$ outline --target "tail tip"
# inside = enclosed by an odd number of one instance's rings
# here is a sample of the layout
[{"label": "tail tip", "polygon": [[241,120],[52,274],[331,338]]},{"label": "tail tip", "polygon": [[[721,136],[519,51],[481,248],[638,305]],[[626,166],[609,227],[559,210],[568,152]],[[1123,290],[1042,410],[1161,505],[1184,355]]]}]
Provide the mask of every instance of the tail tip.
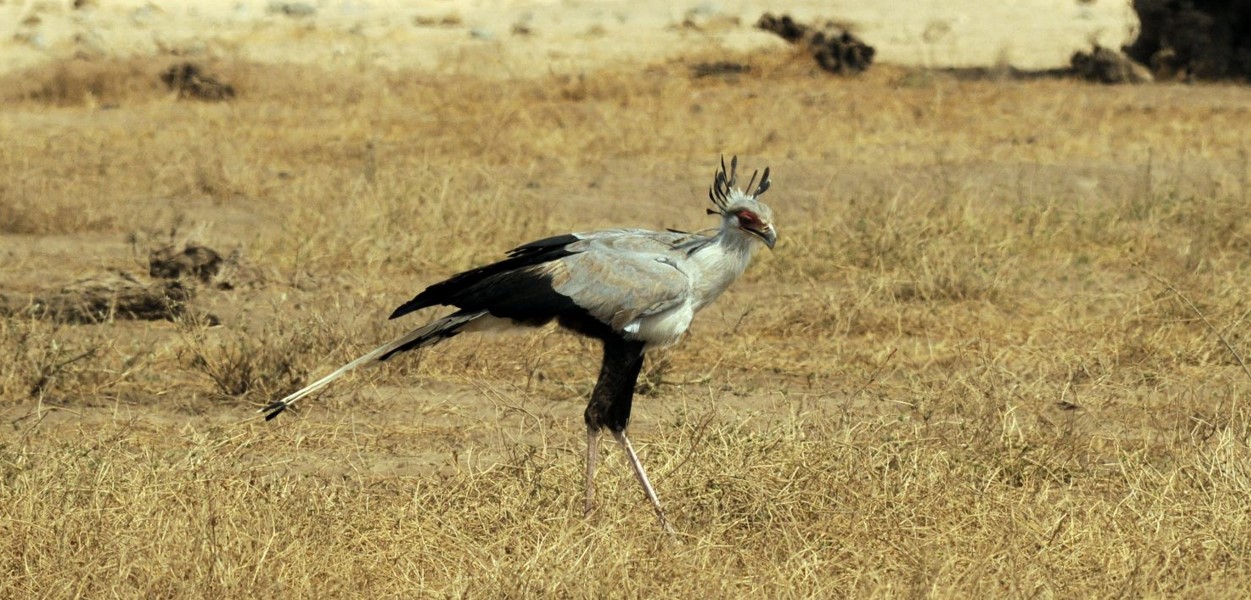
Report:
[{"label": "tail tip", "polygon": [[291,405],[281,400],[270,403],[257,411],[265,414],[264,421],[270,421],[287,409]]}]

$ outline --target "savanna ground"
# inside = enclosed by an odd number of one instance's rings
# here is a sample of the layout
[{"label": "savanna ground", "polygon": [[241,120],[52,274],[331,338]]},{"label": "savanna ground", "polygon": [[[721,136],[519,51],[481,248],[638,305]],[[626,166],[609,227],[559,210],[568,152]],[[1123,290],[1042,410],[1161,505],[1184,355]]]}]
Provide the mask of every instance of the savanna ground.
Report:
[{"label": "savanna ground", "polygon": [[[1099,87],[1068,81],[975,80],[881,65],[858,79],[828,78],[783,50],[739,55],[754,71],[735,79],[690,77],[690,59],[562,77],[478,78],[461,62],[437,72],[336,71],[225,61],[212,69],[241,90],[236,101],[212,104],[173,100],[156,79],[166,59],[56,64],[0,81],[0,283],[10,298],[26,298],[111,269],[146,277],[147,250],[168,241],[196,241],[243,257],[231,290],[201,285],[186,319],[68,325],[11,313],[0,325],[0,596],[417,597],[819,597],[842,596],[1243,597],[1251,592],[1251,467],[1247,317],[1251,312],[1251,219],[1248,215],[1251,91],[1228,85]],[[508,337],[466,337],[352,376],[273,422],[258,421],[253,410],[420,321],[386,322],[387,312],[427,284],[542,235],[613,226],[699,228],[719,154],[737,154],[748,169],[772,166],[779,245],[697,321],[684,343],[649,360],[633,420],[634,438],[679,534],[664,536],[616,447],[606,445],[596,513],[581,515],[582,409],[598,368],[595,345],[552,331]]]}]

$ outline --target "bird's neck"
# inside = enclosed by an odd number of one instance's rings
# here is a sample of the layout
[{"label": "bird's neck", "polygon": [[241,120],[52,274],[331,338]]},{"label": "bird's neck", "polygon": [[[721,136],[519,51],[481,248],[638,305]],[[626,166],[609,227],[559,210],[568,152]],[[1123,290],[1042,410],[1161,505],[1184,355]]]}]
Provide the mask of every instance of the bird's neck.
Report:
[{"label": "bird's neck", "polygon": [[758,242],[753,235],[726,221],[715,237],[715,245],[720,247],[722,252],[740,254],[749,262],[757,248]]},{"label": "bird's neck", "polygon": [[695,286],[695,294],[699,308],[706,305],[721,295],[746,269],[756,249],[757,244],[750,235],[735,227],[723,227],[709,244],[691,257],[699,264],[701,276]]}]

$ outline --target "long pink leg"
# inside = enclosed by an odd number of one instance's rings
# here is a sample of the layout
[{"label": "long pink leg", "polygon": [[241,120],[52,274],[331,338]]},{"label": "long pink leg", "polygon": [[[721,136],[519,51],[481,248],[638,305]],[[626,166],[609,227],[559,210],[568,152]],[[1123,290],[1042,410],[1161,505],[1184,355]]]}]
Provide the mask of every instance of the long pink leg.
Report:
[{"label": "long pink leg", "polygon": [[613,435],[623,448],[626,453],[630,463],[637,478],[642,486],[647,497],[651,502],[663,529],[670,534],[675,533],[668,521],[658,498],[646,474],[644,469],[624,431],[614,431]]},{"label": "long pink leg", "polygon": [[594,484],[593,480],[598,458],[598,442],[600,431],[596,428],[588,427],[586,468],[585,483],[585,491],[584,516],[589,516],[594,507]]}]

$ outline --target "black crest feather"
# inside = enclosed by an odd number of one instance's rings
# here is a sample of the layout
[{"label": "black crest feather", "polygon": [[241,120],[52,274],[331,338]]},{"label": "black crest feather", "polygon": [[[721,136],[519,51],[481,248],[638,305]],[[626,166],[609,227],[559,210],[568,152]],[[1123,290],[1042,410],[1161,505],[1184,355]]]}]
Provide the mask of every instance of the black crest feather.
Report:
[{"label": "black crest feather", "polygon": [[[709,198],[717,209],[708,209],[708,214],[724,214],[727,207],[730,194],[737,182],[737,156],[732,156],[728,170],[722,155],[720,169],[715,174],[713,183],[709,191]],[[751,195],[755,198],[767,191],[770,185],[770,170],[766,167],[760,180],[760,184]],[[755,183],[758,172],[754,172],[747,186],[749,191]]]}]

